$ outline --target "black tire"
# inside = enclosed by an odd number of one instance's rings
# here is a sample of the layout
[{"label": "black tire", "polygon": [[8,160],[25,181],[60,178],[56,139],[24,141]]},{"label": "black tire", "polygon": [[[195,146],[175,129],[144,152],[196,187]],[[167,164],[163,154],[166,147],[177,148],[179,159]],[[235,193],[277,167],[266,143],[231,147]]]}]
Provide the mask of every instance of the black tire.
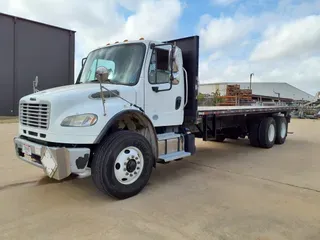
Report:
[{"label": "black tire", "polygon": [[[118,199],[125,199],[133,196],[139,193],[146,185],[151,175],[154,162],[154,158],[150,144],[145,137],[138,133],[132,131],[122,130],[114,133],[103,141],[94,153],[91,168],[93,181],[96,187],[102,192]],[[133,183],[126,185],[117,180],[115,172],[117,168],[115,164],[117,157],[121,151],[130,146],[139,149],[143,156],[143,167],[141,171],[141,175]],[[122,170],[126,165],[118,167]]]},{"label": "black tire", "polygon": [[217,135],[213,141],[218,142],[223,142],[224,141],[226,137],[223,135]]},{"label": "black tire", "polygon": [[232,134],[228,135],[228,137],[229,139],[238,140],[239,136],[239,135],[235,133],[236,134]]},{"label": "black tire", "polygon": [[286,140],[287,135],[288,125],[286,118],[281,116],[277,116],[279,117],[275,117],[276,127],[276,135],[275,144],[283,144]]},{"label": "black tire", "polygon": [[[269,117],[262,119],[259,129],[259,139],[260,147],[265,148],[270,148],[274,145],[276,137],[276,124],[274,118],[270,117]],[[270,128],[274,128],[273,135],[273,137],[271,133],[270,136],[271,137],[269,140],[269,130]]]},{"label": "black tire", "polygon": [[259,129],[261,121],[258,121],[250,123],[249,129],[249,133],[248,136],[251,146],[256,147],[260,147],[259,136]]}]

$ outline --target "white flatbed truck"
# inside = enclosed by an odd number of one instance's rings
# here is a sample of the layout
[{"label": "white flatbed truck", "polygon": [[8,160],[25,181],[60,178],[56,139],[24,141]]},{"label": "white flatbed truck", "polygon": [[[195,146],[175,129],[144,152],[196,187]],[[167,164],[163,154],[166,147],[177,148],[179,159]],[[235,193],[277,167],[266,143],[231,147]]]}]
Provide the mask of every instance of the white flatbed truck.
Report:
[{"label": "white flatbed truck", "polygon": [[165,42],[148,41],[143,39],[112,44],[92,51],[82,62],[82,68],[75,84],[37,92],[21,98],[19,104],[19,135],[14,138],[15,151],[19,159],[43,169],[50,178],[61,180],[72,174],[83,176],[91,176],[96,187],[103,192],[119,199],[124,199],[138,194],[146,185],[156,163],[166,163],[196,154],[195,138],[200,138],[206,141],[216,141],[223,142],[225,138],[235,139],[248,136],[251,144],[256,147],[270,148],[275,144],[283,144],[287,136],[287,127],[290,120],[290,112],[296,109],[292,107],[273,106],[271,107],[249,106],[219,107],[197,107],[198,88],[199,36],[193,36]]}]

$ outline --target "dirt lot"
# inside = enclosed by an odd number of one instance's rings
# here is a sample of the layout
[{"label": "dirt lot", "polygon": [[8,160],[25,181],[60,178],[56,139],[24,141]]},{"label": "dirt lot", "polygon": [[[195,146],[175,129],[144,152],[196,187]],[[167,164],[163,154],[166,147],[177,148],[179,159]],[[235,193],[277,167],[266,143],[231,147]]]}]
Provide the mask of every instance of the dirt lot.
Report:
[{"label": "dirt lot", "polygon": [[320,121],[308,120],[293,120],[289,128],[291,132],[285,145],[275,147],[269,150],[253,148],[248,145],[248,140],[230,141],[223,143],[198,142],[198,154],[188,159],[166,165],[158,165],[147,187],[136,197],[122,201],[116,201],[97,192],[90,179],[73,179],[62,182],[52,181],[45,177],[41,170],[17,160],[14,154],[12,140],[17,130],[17,124],[0,124],[1,139],[0,182],[0,239],[146,239],[205,239],[278,240],[289,239],[300,240],[309,239],[320,240]]}]

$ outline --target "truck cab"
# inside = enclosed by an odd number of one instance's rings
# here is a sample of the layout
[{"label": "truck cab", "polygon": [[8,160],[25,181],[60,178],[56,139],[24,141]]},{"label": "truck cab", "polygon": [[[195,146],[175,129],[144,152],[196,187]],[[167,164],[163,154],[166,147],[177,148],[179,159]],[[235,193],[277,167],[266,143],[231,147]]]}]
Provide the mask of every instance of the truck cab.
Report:
[{"label": "truck cab", "polygon": [[[19,135],[14,140],[17,156],[22,160],[43,169],[49,177],[59,180],[66,178],[71,174],[84,175],[92,175],[94,182],[99,189],[117,198],[124,198],[129,197],[139,192],[146,183],[156,162],[166,162],[179,159],[193,154],[195,150],[194,136],[186,128],[182,127],[186,122],[196,121],[196,105],[198,62],[194,57],[198,57],[199,38],[193,37],[163,42],[144,40],[119,42],[102,47],[92,51],[82,61],[82,67],[75,84],[41,91],[28,95],[20,99],[19,106]],[[187,65],[188,70],[184,64],[189,59],[193,60]],[[182,49],[190,49],[183,53]]]},{"label": "truck cab", "polygon": [[[154,126],[179,125],[183,123],[183,113],[185,97],[184,90],[185,85],[181,49],[175,48],[175,56],[173,74],[175,79],[171,80],[170,59],[171,45],[158,46],[151,49],[153,42],[149,41],[143,41],[141,42],[128,42],[121,44],[117,44],[98,49],[90,53],[78,78],[77,84],[89,84],[98,85],[100,81],[108,88],[120,92],[126,100],[139,106],[150,119]],[[117,106],[109,106],[110,101],[106,101],[106,110],[114,108],[112,115],[126,109],[123,100],[116,98]]]}]

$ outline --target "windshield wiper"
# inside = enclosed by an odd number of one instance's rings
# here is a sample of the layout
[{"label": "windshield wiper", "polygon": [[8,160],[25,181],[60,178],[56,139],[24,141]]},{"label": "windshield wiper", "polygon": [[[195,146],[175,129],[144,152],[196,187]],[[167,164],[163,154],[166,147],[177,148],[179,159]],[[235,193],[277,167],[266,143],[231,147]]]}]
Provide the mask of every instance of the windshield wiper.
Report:
[{"label": "windshield wiper", "polygon": [[118,94],[113,91],[112,91],[107,88],[103,86],[102,85],[101,81],[98,80],[96,81],[99,81],[100,85],[100,94],[102,101],[104,113],[104,116],[106,116],[105,105],[105,101],[103,91],[103,89],[107,90],[108,92],[116,97],[120,98],[121,99],[129,104],[131,105],[129,106],[133,106],[137,108],[141,111],[144,112],[144,110],[140,107],[133,103],[125,99]]},{"label": "windshield wiper", "polygon": [[102,85],[102,89],[104,89],[108,91],[108,92],[121,99],[129,104],[131,105],[129,106],[133,106],[137,108],[141,111],[144,112],[144,110],[140,107],[133,103],[125,99],[115,92],[110,90],[103,86]]}]

